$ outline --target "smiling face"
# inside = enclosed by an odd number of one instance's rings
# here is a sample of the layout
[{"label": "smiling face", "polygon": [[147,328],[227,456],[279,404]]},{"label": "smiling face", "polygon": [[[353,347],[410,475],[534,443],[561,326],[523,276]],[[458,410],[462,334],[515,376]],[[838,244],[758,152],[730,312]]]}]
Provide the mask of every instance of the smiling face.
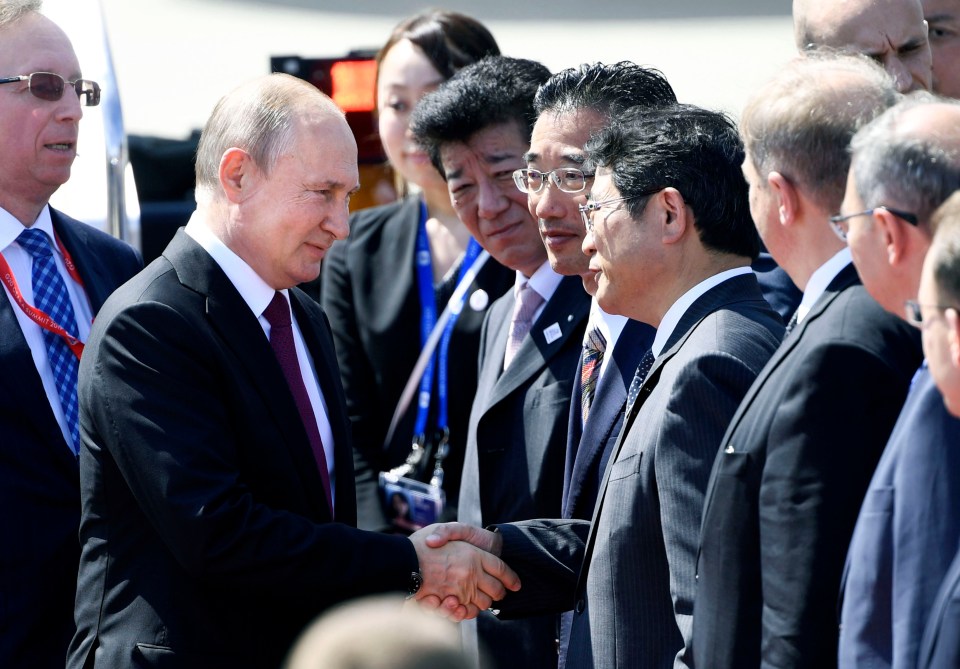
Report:
[{"label": "smiling face", "polygon": [[224,242],[243,259],[272,287],[279,290],[315,279],[319,275],[321,261],[334,240],[344,238],[348,235],[347,220],[350,195],[358,189],[357,146],[345,119],[327,110],[320,112],[308,112],[297,122],[290,148],[281,155],[268,176],[250,161],[245,167],[238,219],[226,230]]},{"label": "smiling face", "polygon": [[457,215],[477,241],[501,264],[529,276],[542,265],[547,256],[536,225],[527,207],[527,195],[517,189],[512,177],[513,171],[525,166],[523,157],[529,146],[524,133],[518,124],[512,122],[488,127],[478,132],[466,142],[445,144],[441,147],[440,154],[452,203]]},{"label": "smiling face", "polygon": [[[545,182],[541,191],[527,194],[530,213],[538,220],[539,230],[553,270],[564,275],[580,275],[586,291],[592,295],[597,291],[596,277],[589,267],[589,258],[583,253],[582,244],[586,232],[578,208],[586,199],[592,180],[587,178],[586,187],[579,193],[563,192],[553,181]],[[583,168],[585,157],[583,147],[592,133],[602,128],[607,120],[603,115],[589,108],[558,113],[547,111],[539,116],[533,130],[526,166],[544,173],[563,168]]]},{"label": "smiling face", "polygon": [[424,187],[443,187],[442,178],[432,165],[429,158],[414,141],[409,129],[410,116],[417,102],[427,93],[434,90],[444,79],[420,49],[409,40],[405,39],[399,41],[390,48],[380,63],[378,74],[377,88],[379,135],[390,163],[406,181]]},{"label": "smiling face", "polygon": [[[76,156],[76,146],[82,110],[78,96],[67,86],[60,100],[53,102],[33,97],[25,81],[0,85],[0,187],[0,205],[29,226],[49,198],[70,176],[72,164]],[[48,19],[36,14],[29,14],[0,32],[0,78],[41,72],[57,73],[69,82],[82,77],[78,60],[66,35]]]}]

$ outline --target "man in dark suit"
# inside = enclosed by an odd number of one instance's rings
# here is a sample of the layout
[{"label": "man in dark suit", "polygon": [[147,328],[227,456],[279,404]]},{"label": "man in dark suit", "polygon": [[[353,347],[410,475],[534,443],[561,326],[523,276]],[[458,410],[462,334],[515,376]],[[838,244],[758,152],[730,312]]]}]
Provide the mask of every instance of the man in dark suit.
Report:
[{"label": "man in dark suit", "polygon": [[[590,137],[627,109],[677,102],[670,84],[659,72],[626,62],[609,65],[598,63],[565,70],[554,75],[539,88],[534,103],[538,116],[532,132],[530,150],[525,154],[526,168],[513,174],[519,188],[528,194],[528,206],[538,225],[552,269],[563,275],[580,275],[585,292],[594,297],[597,290],[596,273],[589,268],[589,258],[581,248],[586,231],[578,207],[586,202],[592,180],[583,146]],[[560,517],[590,520],[607,461],[621,429],[629,385],[645,352],[649,350],[656,330],[650,325],[605,312],[593,298],[571,396]],[[562,667],[573,613],[567,612],[561,616],[558,651]]]},{"label": "man in dark suit", "polygon": [[729,420],[753,380],[778,345],[784,331],[780,319],[763,298],[749,263],[759,250],[759,241],[748,215],[747,189],[740,170],[744,150],[733,124],[722,115],[685,105],[626,112],[586,144],[589,161],[598,166],[585,212],[589,232],[583,244],[598,275],[597,298],[603,308],[657,326],[657,335],[631,386],[624,425],[608,465],[592,522],[577,520],[539,520],[496,526],[497,533],[461,525],[433,527],[435,545],[448,538],[465,538],[499,554],[521,574],[523,588],[496,605],[507,616],[574,609],[566,667],[688,667],[696,546],[703,495],[717,447]]},{"label": "man in dark suit", "polygon": [[[70,346],[66,340],[41,326],[49,315],[76,341],[86,341],[92,319],[110,293],[142,267],[138,254],[124,243],[48,207],[48,199],[69,177],[76,150],[82,106],[98,104],[93,82],[63,83],[80,79],[80,67],[66,34],[39,12],[40,3],[23,1],[0,4],[0,128],[0,284],[0,430],[0,562],[0,667],[40,669],[61,667],[73,632],[73,608],[79,552],[77,540],[80,512],[77,456],[76,371],[82,344]],[[37,283],[35,278],[46,266],[53,270]],[[50,73],[20,79],[34,72]]]},{"label": "man in dark suit", "polygon": [[694,663],[706,668],[835,666],[837,630],[833,614],[846,547],[863,494],[919,361],[916,333],[886,312],[862,289],[848,251],[826,220],[840,206],[848,164],[847,144],[857,129],[895,102],[898,96],[887,74],[860,56],[810,57],[795,60],[749,100],[741,121],[747,152],[743,170],[750,185],[751,209],[755,224],[772,255],[804,292],[792,330],[748,392],[724,436],[710,480],[704,510],[697,567],[698,588],[693,619]]},{"label": "man in dark suit", "polygon": [[[924,627],[939,586],[960,543],[960,492],[960,422],[947,412],[929,369],[924,365],[916,374],[905,403],[865,495],[850,545],[844,575],[839,656],[843,667],[916,667]],[[921,269],[932,239],[931,215],[960,184],[960,104],[924,96],[898,104],[857,134],[852,143],[852,163],[839,226],[847,237],[864,286],[886,310],[900,318],[917,316],[904,302],[917,299]]]},{"label": "man in dark suit", "polygon": [[[960,192],[955,192],[933,215],[932,224],[936,231],[923,266],[917,301],[921,317],[924,355],[949,413],[955,418],[960,417],[960,295]],[[917,667],[929,669],[960,666],[960,561],[959,551],[941,584],[939,593],[933,602],[920,645]],[[931,510],[937,519],[945,515],[956,521],[956,506],[941,505]],[[956,450],[960,442],[955,436],[944,448]]]},{"label": "man in dark suit", "polygon": [[77,630],[67,659],[70,667],[173,664],[179,667],[278,666],[290,643],[306,622],[331,603],[375,591],[457,590],[481,609],[499,592],[500,567],[477,553],[474,566],[492,573],[471,593],[440,567],[449,557],[424,548],[420,535],[407,538],[357,530],[350,439],[332,340],[322,310],[295,285],[316,278],[326,249],[347,232],[347,203],[358,182],[356,143],[341,111],[312,85],[287,75],[264,76],[231,92],[218,103],[200,139],[197,157],[197,211],[160,257],[108,300],[96,322],[80,369],[82,548],[76,609]]},{"label": "man in dark suit", "polygon": [[[550,76],[545,67],[532,61],[495,57],[467,67],[419,103],[412,121],[413,133],[424,143],[448,184],[455,210],[470,232],[498,261],[517,272],[515,287],[491,305],[481,333],[478,385],[471,413],[457,518],[474,525],[559,515],[570,399],[590,303],[579,276],[563,276],[552,269],[524,193],[517,188],[511,175],[523,165],[535,116],[533,102],[537,87]],[[498,667],[555,668],[556,620],[551,615],[524,621],[503,622],[485,612],[477,622],[463,623],[465,646],[476,654],[478,633]]]}]

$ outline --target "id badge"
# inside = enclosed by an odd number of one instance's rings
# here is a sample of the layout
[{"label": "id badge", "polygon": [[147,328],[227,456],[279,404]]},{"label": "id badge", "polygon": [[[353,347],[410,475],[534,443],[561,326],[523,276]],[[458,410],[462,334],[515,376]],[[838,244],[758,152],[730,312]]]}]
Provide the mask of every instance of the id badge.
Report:
[{"label": "id badge", "polygon": [[388,518],[394,527],[409,533],[438,521],[445,505],[445,493],[440,487],[388,472],[381,472],[379,476],[379,484],[384,505]]}]

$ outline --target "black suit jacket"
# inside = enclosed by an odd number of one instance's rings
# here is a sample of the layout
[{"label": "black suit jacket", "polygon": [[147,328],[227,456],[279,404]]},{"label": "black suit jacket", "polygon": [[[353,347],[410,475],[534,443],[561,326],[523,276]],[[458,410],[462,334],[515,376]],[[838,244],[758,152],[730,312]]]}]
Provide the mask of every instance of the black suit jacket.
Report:
[{"label": "black suit jacket", "polygon": [[[563,472],[571,392],[578,370],[578,363],[590,302],[578,276],[563,278],[506,370],[502,368],[515,300],[512,290],[491,306],[482,334],[479,382],[471,418],[459,505],[459,520],[477,526],[560,514]],[[484,612],[478,620],[461,624],[468,648],[475,647],[477,630],[498,668],[522,666],[528,669],[556,667],[556,617],[551,615],[523,621],[501,621]],[[549,343],[544,332],[556,323],[561,335]]]},{"label": "black suit jacket", "polygon": [[844,558],[863,495],[904,400],[912,376],[920,362],[919,332],[883,309],[863,290],[852,264],[839,273],[799,326],[788,336],[746,395],[725,435],[713,469],[705,503],[698,560],[698,585],[693,625],[694,663],[705,669],[753,667],[808,667],[820,669],[836,665],[838,635],[836,609]]},{"label": "black suit jacket", "polygon": [[[66,445],[14,312],[17,308],[0,289],[0,537],[4,538],[0,544],[0,667],[60,668],[73,632],[73,607],[79,551],[77,532],[80,515],[78,465],[70,446]],[[94,315],[113,290],[141,269],[140,256],[129,246],[104,233],[51,209],[52,225],[77,266]]]},{"label": "black suit jacket", "polygon": [[[363,210],[352,215],[350,237],[333,245],[323,265],[322,305],[331,323],[355,445],[359,527],[382,530],[387,524],[379,499],[377,473],[402,464],[410,451],[416,416],[416,401],[405,412],[386,451],[383,447],[390,420],[420,352],[420,301],[416,276],[415,247],[420,214],[420,199],[414,197],[389,205]],[[448,367],[450,452],[445,462],[444,486],[448,503],[456,511],[469,416],[477,381],[477,362],[481,327],[488,306],[514,284],[515,273],[490,258],[467,292],[468,301],[455,324],[450,343]],[[433,409],[429,425],[435,425],[437,384],[435,380]],[[486,300],[469,299],[480,290],[486,294]],[[437,315],[446,306],[439,303]]]},{"label": "black suit jacket", "polygon": [[320,308],[298,289],[291,290],[291,305],[314,363],[334,435],[336,519],[333,523],[305,431],[286,381],[256,317],[209,254],[181,230],[159,258],[108,300],[96,322],[80,370],[81,438],[82,549],[76,610],[77,628],[67,666],[276,667],[301,627],[325,607],[345,598],[388,589],[403,590],[418,561],[408,539],[356,531],[349,431],[330,332]]}]

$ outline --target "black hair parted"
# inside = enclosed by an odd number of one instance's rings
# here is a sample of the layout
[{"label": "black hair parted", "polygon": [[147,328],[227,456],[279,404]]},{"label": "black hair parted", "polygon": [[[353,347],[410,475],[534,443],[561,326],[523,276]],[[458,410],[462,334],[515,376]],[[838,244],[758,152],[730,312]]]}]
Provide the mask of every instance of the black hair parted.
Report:
[{"label": "black hair parted", "polygon": [[760,251],[760,241],[750,215],[748,189],[741,168],[744,158],[743,143],[733,122],[724,114],[685,104],[627,110],[592,138],[585,147],[590,165],[610,168],[613,181],[622,196],[638,198],[627,203],[632,217],[640,217],[649,199],[641,194],[669,187],[676,188],[693,211],[696,230],[704,247],[715,251],[755,258]]},{"label": "black hair parted", "polygon": [[599,112],[609,117],[615,117],[632,107],[650,107],[677,103],[676,94],[662,73],[655,69],[642,67],[630,61],[622,61],[613,64],[589,63],[557,72],[539,88],[534,104],[538,115],[546,111],[559,112],[588,108]]},{"label": "black hair parted", "polygon": [[414,111],[411,120],[411,130],[440,173],[445,174],[439,157],[442,145],[467,141],[479,132],[487,128],[512,122],[517,124],[528,139],[536,119],[533,103],[538,87],[550,77],[549,69],[536,61],[499,56],[485,58],[464,68],[434,91],[421,98]]}]

